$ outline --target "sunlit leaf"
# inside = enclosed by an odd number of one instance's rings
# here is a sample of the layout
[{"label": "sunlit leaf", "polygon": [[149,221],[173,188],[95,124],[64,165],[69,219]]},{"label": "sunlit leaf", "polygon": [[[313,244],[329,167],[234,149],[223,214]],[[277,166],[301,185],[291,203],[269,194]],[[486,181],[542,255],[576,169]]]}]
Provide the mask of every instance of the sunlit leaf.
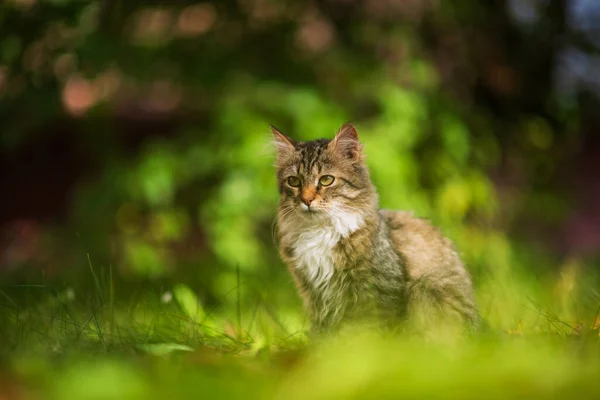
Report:
[{"label": "sunlit leaf", "polygon": [[183,284],[177,284],[173,289],[173,294],[175,299],[181,308],[184,313],[193,321],[197,321],[201,320],[204,316],[204,311],[197,297],[193,291],[187,286]]},{"label": "sunlit leaf", "polygon": [[178,351],[193,351],[194,349],[188,346],[176,343],[157,343],[155,344],[148,344],[138,345],[138,348],[148,353],[155,355],[161,356],[169,354]]}]

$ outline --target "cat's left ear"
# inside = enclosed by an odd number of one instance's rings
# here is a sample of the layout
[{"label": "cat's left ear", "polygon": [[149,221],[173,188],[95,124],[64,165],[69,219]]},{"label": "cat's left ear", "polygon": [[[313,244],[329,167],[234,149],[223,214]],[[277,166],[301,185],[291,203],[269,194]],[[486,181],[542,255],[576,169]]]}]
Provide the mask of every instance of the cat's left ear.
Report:
[{"label": "cat's left ear", "polygon": [[362,145],[359,141],[359,136],[356,127],[351,123],[345,123],[339,130],[332,141],[330,142],[328,146],[330,150],[335,151],[348,158],[357,161],[362,160]]}]

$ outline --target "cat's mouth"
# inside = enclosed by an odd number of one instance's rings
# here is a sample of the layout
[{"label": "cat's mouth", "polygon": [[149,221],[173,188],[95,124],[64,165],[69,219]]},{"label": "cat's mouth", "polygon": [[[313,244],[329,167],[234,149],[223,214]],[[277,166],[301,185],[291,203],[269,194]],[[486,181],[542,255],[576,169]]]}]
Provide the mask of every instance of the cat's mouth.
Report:
[{"label": "cat's mouth", "polygon": [[317,214],[322,212],[322,209],[313,207],[314,206],[308,206],[303,203],[300,203],[300,209],[303,214],[310,215]]}]

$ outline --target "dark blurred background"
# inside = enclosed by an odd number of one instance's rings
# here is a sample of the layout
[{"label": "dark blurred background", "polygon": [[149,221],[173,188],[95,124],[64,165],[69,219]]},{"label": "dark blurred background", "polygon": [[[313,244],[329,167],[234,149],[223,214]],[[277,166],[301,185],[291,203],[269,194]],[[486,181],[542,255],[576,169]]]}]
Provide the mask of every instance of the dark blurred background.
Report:
[{"label": "dark blurred background", "polygon": [[292,284],[276,252],[271,233],[277,199],[268,124],[302,140],[331,136],[344,121],[357,123],[383,207],[412,209],[441,226],[457,242],[478,282],[501,271],[519,267],[535,274],[557,273],[574,262],[597,268],[600,243],[600,101],[600,3],[593,0],[490,0],[486,1],[380,0],[275,1],[271,0],[175,1],[5,0],[0,7],[0,280],[12,284],[35,283],[93,285],[91,271],[110,271],[115,280],[163,285],[184,280],[208,303],[218,303],[243,277],[264,293],[293,293]]}]

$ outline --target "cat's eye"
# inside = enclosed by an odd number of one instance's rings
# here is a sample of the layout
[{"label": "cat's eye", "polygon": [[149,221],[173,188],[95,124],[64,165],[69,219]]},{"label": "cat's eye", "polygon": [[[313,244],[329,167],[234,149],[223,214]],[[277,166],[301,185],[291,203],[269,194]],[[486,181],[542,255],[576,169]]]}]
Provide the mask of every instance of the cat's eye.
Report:
[{"label": "cat's eye", "polygon": [[331,185],[334,181],[335,179],[333,176],[329,175],[322,175],[324,176],[320,177],[319,182],[322,186],[327,186]]},{"label": "cat's eye", "polygon": [[299,187],[301,183],[301,182],[299,178],[294,176],[290,176],[289,178],[288,176],[287,182],[290,186],[295,187]]}]

